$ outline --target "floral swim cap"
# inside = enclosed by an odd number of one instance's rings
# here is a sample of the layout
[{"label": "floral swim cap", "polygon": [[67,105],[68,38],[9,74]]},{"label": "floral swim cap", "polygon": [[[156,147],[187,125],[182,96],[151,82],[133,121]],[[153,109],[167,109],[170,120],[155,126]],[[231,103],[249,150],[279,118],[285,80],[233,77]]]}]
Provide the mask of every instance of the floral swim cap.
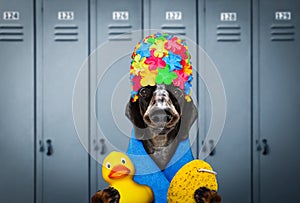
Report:
[{"label": "floral swim cap", "polygon": [[131,94],[133,103],[138,99],[138,91],[141,87],[148,86],[154,86],[157,84],[164,84],[168,85],[172,84],[183,90],[185,94],[185,98],[188,102],[192,100],[190,99],[191,91],[191,82],[193,78],[192,73],[191,57],[188,51],[188,48],[184,42],[175,36],[165,33],[157,33],[146,37],[140,42],[136,46],[132,55],[132,59],[130,69],[130,78],[132,90]]}]

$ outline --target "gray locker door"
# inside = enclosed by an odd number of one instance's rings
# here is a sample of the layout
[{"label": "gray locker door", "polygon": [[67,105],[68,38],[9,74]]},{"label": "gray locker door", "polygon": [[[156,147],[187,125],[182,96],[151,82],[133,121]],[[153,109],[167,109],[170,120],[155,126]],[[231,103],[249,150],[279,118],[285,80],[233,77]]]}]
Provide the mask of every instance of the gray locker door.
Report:
[{"label": "gray locker door", "polygon": [[[199,36],[204,39],[205,49],[215,64],[221,75],[225,90],[227,102],[227,115],[222,136],[216,146],[215,153],[206,159],[214,168],[218,173],[219,192],[224,202],[237,203],[251,203],[251,56],[250,23],[251,19],[250,1],[246,0],[239,1],[229,0],[223,1],[211,0],[199,3],[199,12],[201,4],[205,3],[205,27],[199,27],[199,29],[205,29],[205,36]],[[210,109],[208,106],[205,115],[206,123],[209,124],[210,114]]]},{"label": "gray locker door", "polygon": [[[91,78],[92,82],[91,89],[91,110],[92,113],[96,112],[97,121],[97,125],[91,123],[92,127],[92,135],[91,144],[93,152],[92,153],[93,157],[100,163],[107,154],[114,150],[126,152],[129,140],[131,136],[132,125],[125,115],[126,106],[130,98],[131,94],[129,74],[131,59],[131,55],[135,46],[141,39],[142,34],[141,30],[142,26],[142,1],[138,0],[131,1],[115,0],[105,1],[107,0],[99,0],[95,2],[96,6],[91,15],[95,17],[92,24],[95,30],[95,35],[92,39],[92,51]],[[98,177],[98,182],[96,188],[92,187],[92,192],[105,187],[106,183],[103,181],[101,171],[98,164],[96,173]]]},{"label": "gray locker door", "polygon": [[0,0],[0,59],[1,63],[0,68],[0,93],[1,97],[0,102],[0,161],[1,165],[0,174],[0,202],[10,202],[14,203],[23,202],[34,202],[34,52],[33,1]]},{"label": "gray locker door", "polygon": [[[38,72],[38,84],[39,88],[38,93],[38,135],[40,140],[44,145],[44,151],[38,154],[43,155],[39,160],[38,169],[42,179],[39,179],[38,195],[43,194],[38,201],[43,203],[64,202],[80,203],[89,201],[89,156],[80,142],[74,127],[72,112],[72,97],[75,80],[81,66],[88,55],[88,3],[84,0],[77,1],[67,0],[62,1],[58,0],[46,0],[38,2],[42,9],[42,14],[39,18],[40,37],[38,55],[40,53]],[[82,98],[88,98],[88,88]],[[88,116],[85,121],[88,122]],[[88,130],[86,134],[88,137]]]},{"label": "gray locker door", "polygon": [[149,8],[145,8],[147,14],[148,12],[150,16],[145,16],[145,25],[150,26],[144,28],[148,29],[157,29],[163,32],[168,32],[188,37],[196,42],[196,31],[197,27],[196,20],[196,1],[194,0],[187,2],[183,0],[167,0],[163,1],[155,0],[146,1],[146,6]]},{"label": "gray locker door", "polygon": [[[259,41],[259,46],[255,53],[257,61],[255,68],[254,82],[256,85],[254,97],[256,114],[255,112],[254,123],[258,129],[255,132],[256,138],[259,144],[254,147],[260,147],[261,151],[256,151],[255,155],[260,159],[257,163],[259,178],[259,187],[255,190],[259,195],[260,203],[279,202],[296,202],[294,195],[299,193],[300,169],[299,147],[300,139],[300,131],[299,120],[300,110],[299,106],[300,102],[300,70],[299,66],[300,34],[300,18],[299,14],[300,6],[299,2],[294,0],[282,1],[260,0],[255,6],[258,15],[256,27],[258,31],[254,42]],[[277,190],[278,185],[281,188],[279,193]],[[288,196],[284,191],[286,188],[288,192]]]},{"label": "gray locker door", "polygon": [[[150,31],[146,30],[145,35],[151,34],[158,31],[161,32],[171,33],[178,36],[180,38],[186,40],[190,52],[193,69],[192,93],[192,97],[196,106],[197,106],[197,89],[198,85],[197,68],[197,47],[195,46],[197,42],[197,20],[196,15],[197,9],[195,0],[192,0],[187,3],[185,0],[151,0],[149,1],[145,1],[145,13],[144,18],[145,29],[150,29]],[[197,120],[190,131],[190,140],[193,145],[192,150],[195,157],[197,157],[197,144]],[[199,114],[200,117],[200,111]]]}]

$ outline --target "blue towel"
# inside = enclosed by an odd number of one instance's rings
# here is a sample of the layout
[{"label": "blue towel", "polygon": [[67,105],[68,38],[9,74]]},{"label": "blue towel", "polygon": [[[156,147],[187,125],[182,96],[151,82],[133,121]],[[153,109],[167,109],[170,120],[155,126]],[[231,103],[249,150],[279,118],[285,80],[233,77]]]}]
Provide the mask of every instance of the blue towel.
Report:
[{"label": "blue towel", "polygon": [[187,163],[194,159],[190,148],[190,143],[188,139],[183,141],[179,143],[178,147],[172,158],[168,164],[165,170],[161,171],[156,164],[146,152],[141,141],[137,140],[135,136],[134,129],[132,132],[132,136],[128,145],[127,154],[131,159],[134,164],[136,170],[135,174],[134,179],[137,183],[147,185],[151,187],[154,193],[155,203],[167,203],[167,194],[170,182],[178,170]]}]

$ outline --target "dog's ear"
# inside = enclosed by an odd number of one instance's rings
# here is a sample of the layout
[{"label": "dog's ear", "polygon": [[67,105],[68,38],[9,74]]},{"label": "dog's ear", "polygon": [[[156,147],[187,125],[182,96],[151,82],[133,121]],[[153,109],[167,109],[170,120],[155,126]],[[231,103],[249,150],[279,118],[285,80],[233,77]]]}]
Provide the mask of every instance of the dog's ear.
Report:
[{"label": "dog's ear", "polygon": [[134,125],[139,128],[144,128],[146,127],[142,117],[140,109],[139,102],[138,100],[134,102],[131,101],[131,98],[126,107],[126,111],[125,114],[127,117],[133,124]]},{"label": "dog's ear", "polygon": [[190,129],[193,124],[197,118],[198,116],[198,112],[196,107],[193,102],[194,101],[189,101],[191,102],[185,102],[184,108],[183,108],[182,112],[180,125],[180,129],[178,134],[182,140],[186,139],[188,138]]},{"label": "dog's ear", "polygon": [[143,137],[144,131],[147,127],[147,126],[144,121],[140,108],[139,99],[137,101],[133,102],[132,103],[131,98],[127,105],[125,114],[129,120],[133,123],[135,131],[135,135],[137,139],[141,139]]}]

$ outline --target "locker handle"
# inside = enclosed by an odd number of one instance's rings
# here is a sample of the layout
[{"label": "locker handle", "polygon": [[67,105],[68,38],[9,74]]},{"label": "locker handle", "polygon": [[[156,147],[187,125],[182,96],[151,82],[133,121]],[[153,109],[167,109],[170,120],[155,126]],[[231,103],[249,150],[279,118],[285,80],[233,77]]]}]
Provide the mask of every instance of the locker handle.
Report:
[{"label": "locker handle", "polygon": [[94,150],[97,151],[99,150],[99,147],[95,139],[93,141],[94,146]]},{"label": "locker handle", "polygon": [[[203,147],[202,145],[202,151],[205,152],[207,151],[206,144],[205,145],[203,140],[202,139],[202,143]],[[203,144],[204,144],[204,145],[203,146]]]},{"label": "locker handle", "polygon": [[262,142],[263,146],[263,150],[262,154],[264,155],[268,155],[270,151],[270,148],[267,142],[267,139],[263,139]]},{"label": "locker handle", "polygon": [[46,139],[47,146],[47,150],[46,154],[47,156],[51,156],[53,154],[53,150],[52,141],[53,140],[49,139],[47,141]]},{"label": "locker handle", "polygon": [[256,142],[256,149],[259,153],[262,149],[262,148],[260,143],[257,139]]},{"label": "locker handle", "polygon": [[214,156],[216,152],[214,142],[214,140],[209,140],[210,146],[211,146],[210,150],[210,154],[208,155],[213,156]]},{"label": "locker handle", "polygon": [[[210,154],[208,155],[213,156],[214,156],[216,152],[214,142],[214,140],[209,140],[210,150]],[[205,152],[207,151],[207,147],[205,143],[204,145],[204,141],[202,141],[202,145],[203,145],[202,151]]]},{"label": "locker handle", "polygon": [[106,153],[106,149],[105,140],[104,139],[100,139],[101,147],[100,154],[103,155]]},{"label": "locker handle", "polygon": [[45,150],[44,144],[42,140],[39,141],[39,147],[40,145],[39,150],[40,152],[44,152]]}]

